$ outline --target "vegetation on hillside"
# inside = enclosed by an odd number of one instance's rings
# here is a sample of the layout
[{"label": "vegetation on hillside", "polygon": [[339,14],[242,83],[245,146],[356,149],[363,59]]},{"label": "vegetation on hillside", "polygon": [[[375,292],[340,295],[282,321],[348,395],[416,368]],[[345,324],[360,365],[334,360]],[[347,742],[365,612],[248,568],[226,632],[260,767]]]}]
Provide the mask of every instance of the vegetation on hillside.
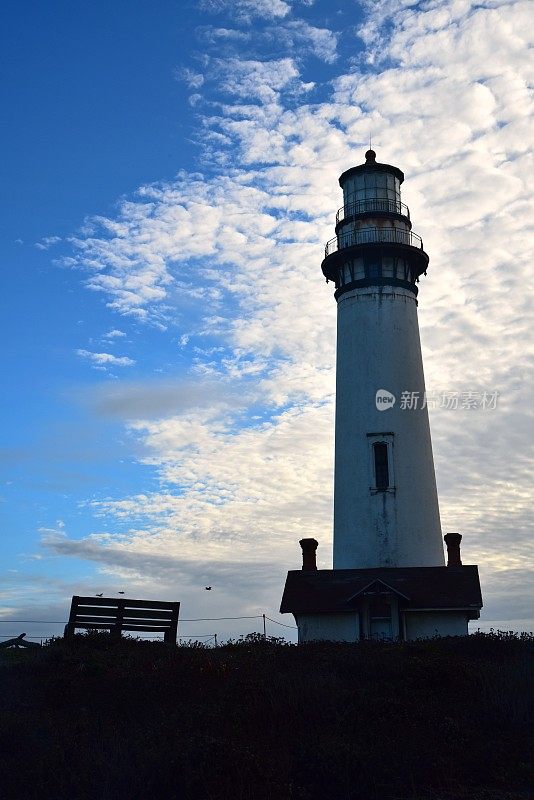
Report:
[{"label": "vegetation on hillside", "polygon": [[531,740],[534,703],[532,673],[534,636],[497,633],[408,643],[367,642],[355,644],[316,643],[299,647],[254,635],[218,648],[195,646],[172,647],[126,638],[116,643],[106,634],[77,635],[71,642],[55,639],[39,650],[1,652],[0,664],[0,795],[3,799],[106,800],[294,800],[526,800],[534,797]]}]

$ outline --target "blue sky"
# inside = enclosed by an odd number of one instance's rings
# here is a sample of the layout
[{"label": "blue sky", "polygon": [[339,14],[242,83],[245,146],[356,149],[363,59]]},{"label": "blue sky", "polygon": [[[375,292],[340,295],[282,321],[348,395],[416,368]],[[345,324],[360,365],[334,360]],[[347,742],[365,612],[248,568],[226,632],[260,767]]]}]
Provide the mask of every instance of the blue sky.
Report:
[{"label": "blue sky", "polygon": [[[270,0],[207,0],[203,2],[3,3],[4,98],[2,250],[5,340],[3,370],[2,617],[64,619],[71,594],[126,589],[131,595],[178,598],[187,617],[277,612],[285,570],[299,564],[298,538],[316,535],[321,566],[330,567],[335,303],[320,274],[323,243],[332,236],[336,208],[341,204],[338,173],[362,160],[370,132],[380,160],[397,164],[406,174],[403,196],[432,261],[421,290],[419,307],[427,385],[437,391],[499,391],[499,406],[492,412],[434,410],[431,419],[443,529],[463,531],[466,560],[480,564],[486,603],[482,625],[520,629],[532,625],[532,605],[523,588],[531,577],[528,497],[531,365],[528,356],[531,327],[526,297],[531,198],[526,178],[531,168],[527,3],[517,1],[389,0],[373,3]],[[222,635],[248,631],[236,623],[219,630]]]}]

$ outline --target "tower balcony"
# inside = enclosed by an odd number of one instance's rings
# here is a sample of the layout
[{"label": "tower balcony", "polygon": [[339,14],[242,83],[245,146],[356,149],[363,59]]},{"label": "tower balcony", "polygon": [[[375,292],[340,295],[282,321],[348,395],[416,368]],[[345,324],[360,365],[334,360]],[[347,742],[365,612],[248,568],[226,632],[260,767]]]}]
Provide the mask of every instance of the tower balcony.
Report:
[{"label": "tower balcony", "polygon": [[357,200],[351,199],[346,203],[336,212],[336,227],[341,222],[352,218],[356,216],[368,214],[370,215],[383,214],[398,216],[410,220],[410,214],[408,206],[399,200],[380,198],[366,198]]},{"label": "tower balcony", "polygon": [[423,242],[421,237],[411,231],[398,228],[370,227],[340,233],[335,237],[327,242],[325,249],[325,258],[336,252],[344,249],[364,245],[383,244],[403,245],[423,251]]}]

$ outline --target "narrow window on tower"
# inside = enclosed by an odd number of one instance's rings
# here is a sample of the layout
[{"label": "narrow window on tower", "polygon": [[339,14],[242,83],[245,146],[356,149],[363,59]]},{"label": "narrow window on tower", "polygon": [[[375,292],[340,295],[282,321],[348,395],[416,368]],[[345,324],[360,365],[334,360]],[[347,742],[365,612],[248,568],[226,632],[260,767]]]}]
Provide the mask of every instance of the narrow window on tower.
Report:
[{"label": "narrow window on tower", "polygon": [[383,491],[389,488],[388,445],[384,442],[375,442],[373,445],[375,482],[375,488],[380,491]]},{"label": "narrow window on tower", "polygon": [[379,257],[375,255],[366,254],[364,257],[364,263],[365,273],[367,278],[375,278],[381,276],[381,261]]},{"label": "narrow window on tower", "polygon": [[370,490],[372,494],[382,492],[395,493],[394,459],[393,454],[394,434],[391,432],[375,432],[367,434],[369,449],[369,472]]}]

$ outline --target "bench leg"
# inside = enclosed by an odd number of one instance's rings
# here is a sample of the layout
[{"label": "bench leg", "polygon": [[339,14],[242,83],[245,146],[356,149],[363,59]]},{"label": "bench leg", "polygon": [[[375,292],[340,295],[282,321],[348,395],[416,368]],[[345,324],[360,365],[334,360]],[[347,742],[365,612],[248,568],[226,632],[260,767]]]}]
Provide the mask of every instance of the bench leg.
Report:
[{"label": "bench leg", "polygon": [[164,643],[171,646],[175,646],[177,637],[177,624],[171,625],[170,629],[165,632],[164,637]]},{"label": "bench leg", "polygon": [[64,638],[71,638],[74,636],[75,632],[75,627],[72,623],[67,623],[64,630]]}]

